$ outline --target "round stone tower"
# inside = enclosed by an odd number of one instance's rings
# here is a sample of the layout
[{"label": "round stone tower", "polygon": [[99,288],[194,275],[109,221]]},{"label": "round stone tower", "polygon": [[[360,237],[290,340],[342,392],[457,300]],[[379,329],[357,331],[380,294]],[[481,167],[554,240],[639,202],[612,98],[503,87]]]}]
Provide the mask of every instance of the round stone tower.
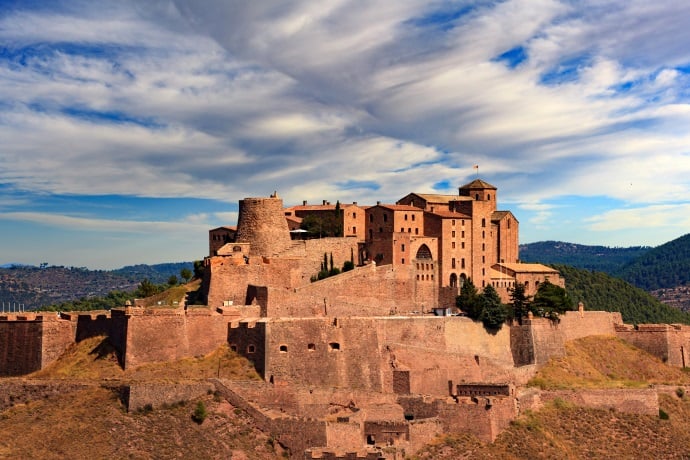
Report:
[{"label": "round stone tower", "polygon": [[235,241],[241,243],[250,243],[250,255],[261,256],[271,256],[287,248],[291,243],[290,233],[284,213],[282,199],[278,198],[277,193],[268,198],[246,198],[239,201],[239,210],[238,223]]}]

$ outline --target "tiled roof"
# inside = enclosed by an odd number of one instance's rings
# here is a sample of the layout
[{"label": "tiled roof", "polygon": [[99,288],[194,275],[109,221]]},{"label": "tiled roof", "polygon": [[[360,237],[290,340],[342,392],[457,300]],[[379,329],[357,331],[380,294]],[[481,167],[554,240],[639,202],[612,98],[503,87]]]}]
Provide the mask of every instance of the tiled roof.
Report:
[{"label": "tiled roof", "polygon": [[480,179],[476,179],[471,182],[460,187],[460,189],[492,189],[496,190],[497,188],[494,186]]},{"label": "tiled roof", "polygon": [[423,212],[423,209],[413,206],[408,205],[388,204],[379,204],[378,206],[395,211],[406,211],[419,212]]},{"label": "tiled roof", "polygon": [[428,202],[435,203],[441,203],[446,204],[452,201],[469,201],[472,199],[469,197],[454,195],[432,194],[413,193]]},{"label": "tiled roof", "polygon": [[441,210],[434,210],[433,212],[427,211],[427,214],[436,215],[443,218],[467,219],[471,220],[471,216],[458,212],[454,212],[447,209]]},{"label": "tiled roof", "polygon": [[555,269],[542,264],[534,263],[500,263],[495,266],[501,266],[513,271],[517,273],[559,273]]}]

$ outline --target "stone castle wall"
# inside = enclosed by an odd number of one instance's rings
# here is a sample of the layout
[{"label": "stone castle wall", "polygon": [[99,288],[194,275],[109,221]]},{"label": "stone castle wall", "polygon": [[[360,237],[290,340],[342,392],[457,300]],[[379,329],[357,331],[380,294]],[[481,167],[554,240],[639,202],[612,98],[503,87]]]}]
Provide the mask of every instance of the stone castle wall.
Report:
[{"label": "stone castle wall", "polygon": [[0,376],[11,376],[24,375],[41,369],[42,361],[42,349],[43,325],[41,321],[16,321],[0,320]]},{"label": "stone castle wall", "polygon": [[657,357],[668,364],[678,367],[685,367],[690,366],[690,326],[680,325],[653,324],[634,326],[621,324],[616,329],[616,335],[620,338],[640,348]]}]

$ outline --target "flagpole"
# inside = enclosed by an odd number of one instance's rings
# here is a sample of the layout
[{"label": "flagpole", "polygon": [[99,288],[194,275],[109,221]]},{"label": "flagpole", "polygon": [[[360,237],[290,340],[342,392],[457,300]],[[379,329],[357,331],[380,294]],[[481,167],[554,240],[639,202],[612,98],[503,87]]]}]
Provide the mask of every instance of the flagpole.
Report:
[{"label": "flagpole", "polygon": [[476,170],[476,175],[478,179],[479,176],[479,166],[480,165],[476,164],[472,167]]}]

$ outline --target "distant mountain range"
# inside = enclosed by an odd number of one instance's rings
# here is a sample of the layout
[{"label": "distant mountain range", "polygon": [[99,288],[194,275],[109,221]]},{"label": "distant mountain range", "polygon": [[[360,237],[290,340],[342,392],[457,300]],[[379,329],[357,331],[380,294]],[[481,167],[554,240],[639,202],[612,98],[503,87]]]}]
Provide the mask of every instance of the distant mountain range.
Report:
[{"label": "distant mountain range", "polygon": [[46,266],[38,267],[19,264],[6,264],[0,267],[0,310],[17,309],[19,304],[26,310],[36,309],[41,307],[84,298],[102,297],[113,291],[133,292],[142,280],[147,279],[155,284],[166,283],[172,275],[179,277],[183,267],[193,271],[193,262],[180,262],[151,265],[141,265],[127,266],[113,271],[91,270],[84,268],[57,266]]},{"label": "distant mountain range", "polygon": [[690,233],[656,247],[637,246],[624,248],[597,246],[589,246],[557,241],[548,241],[520,245],[520,259],[526,262],[538,262],[552,265],[557,264],[604,273],[623,280],[649,293],[666,304],[690,311]]}]

